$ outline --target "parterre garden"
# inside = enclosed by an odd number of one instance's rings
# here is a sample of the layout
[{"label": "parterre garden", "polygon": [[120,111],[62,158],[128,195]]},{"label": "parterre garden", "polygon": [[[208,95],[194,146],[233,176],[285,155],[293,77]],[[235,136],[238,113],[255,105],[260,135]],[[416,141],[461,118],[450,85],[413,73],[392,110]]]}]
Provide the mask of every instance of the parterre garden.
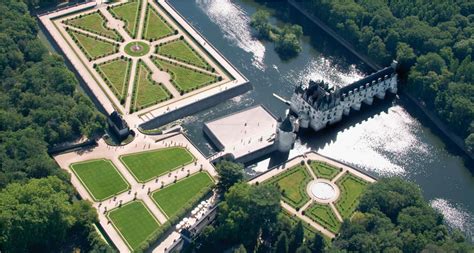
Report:
[{"label": "parterre garden", "polygon": [[[187,214],[201,199],[209,194],[215,184],[213,179],[207,172],[203,171],[192,174],[188,172],[187,176],[168,185],[160,188],[152,192],[148,191],[148,196],[167,218],[165,223],[161,224],[144,201],[135,198],[131,201],[124,203],[120,202],[119,206],[107,211],[106,216],[117,231],[132,251],[146,249],[150,243],[155,241],[176,222]],[[130,185],[111,160],[99,159],[70,164],[70,168],[95,202],[108,201],[118,195],[127,191],[130,195]],[[172,171],[177,170],[195,161],[194,156],[184,147],[169,147],[150,151],[130,154],[118,157],[122,164],[139,182],[145,182]]]},{"label": "parterre garden", "polygon": [[336,183],[341,190],[341,194],[335,205],[338,211],[342,216],[344,218],[349,218],[355,210],[358,204],[360,197],[368,184],[369,183],[349,173],[347,173],[339,179]]},{"label": "parterre garden", "polygon": [[[342,219],[349,219],[357,206],[359,199],[365,188],[369,183],[348,171],[344,171],[340,168],[335,167],[324,162],[307,160],[307,163],[301,163],[286,170],[270,178],[263,182],[265,184],[273,184],[278,186],[282,195],[282,201],[289,205],[294,210],[300,214],[292,215],[292,219],[298,219],[298,215],[302,215],[317,223],[333,234],[337,234],[341,227],[342,221],[337,215],[334,210],[335,209]],[[308,187],[309,183],[314,180],[323,180],[323,182],[330,182],[338,188],[340,193],[337,199],[327,202],[310,197]]]},{"label": "parterre garden", "polygon": [[[93,10],[63,18],[59,24],[65,29],[66,33],[72,41],[80,50],[87,61],[83,60],[84,64],[91,65],[103,82],[97,82],[120,111],[132,113],[160,104],[166,105],[165,101],[172,99],[178,99],[188,93],[219,82],[223,80],[223,74],[218,73],[220,68],[214,60],[189,35],[160,5],[160,3],[148,0],[132,0],[125,2],[115,3],[99,10]],[[152,59],[144,62],[143,58]],[[130,85],[134,85],[133,89],[129,89]]]}]

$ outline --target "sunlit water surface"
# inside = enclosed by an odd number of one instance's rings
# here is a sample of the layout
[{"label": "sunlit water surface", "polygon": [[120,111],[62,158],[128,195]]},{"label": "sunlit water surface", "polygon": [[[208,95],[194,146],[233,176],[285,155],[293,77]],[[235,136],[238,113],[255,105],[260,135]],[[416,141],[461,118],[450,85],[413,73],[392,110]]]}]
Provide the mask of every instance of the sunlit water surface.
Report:
[{"label": "sunlit water surface", "polygon": [[[343,122],[319,133],[305,133],[301,135],[289,157],[313,150],[356,167],[376,177],[391,176],[400,176],[415,182],[420,185],[426,198],[430,200],[430,204],[442,213],[450,226],[460,229],[472,240],[474,228],[474,179],[459,157],[448,152],[443,143],[431,130],[421,123],[414,109],[409,106],[404,98],[391,97],[383,101],[378,101],[371,107],[367,107]],[[236,98],[226,101],[217,106],[182,120],[187,134],[206,155],[215,152],[202,133],[202,123],[255,104],[263,104],[276,115],[283,116],[288,108],[272,96],[273,92],[289,99],[297,83],[305,83],[311,79],[321,79],[338,86],[347,85],[365,75],[359,67],[364,65],[352,59],[339,49],[333,49],[335,43],[317,35],[304,38],[303,51],[300,56],[287,62],[282,61],[276,54],[271,43],[261,42],[255,39],[249,26],[250,17],[256,10],[257,5],[251,1],[209,0],[205,1],[171,0],[170,2],[219,50],[250,80],[253,90]],[[271,157],[248,166],[247,171],[248,176],[256,175],[283,161],[281,157]]]}]

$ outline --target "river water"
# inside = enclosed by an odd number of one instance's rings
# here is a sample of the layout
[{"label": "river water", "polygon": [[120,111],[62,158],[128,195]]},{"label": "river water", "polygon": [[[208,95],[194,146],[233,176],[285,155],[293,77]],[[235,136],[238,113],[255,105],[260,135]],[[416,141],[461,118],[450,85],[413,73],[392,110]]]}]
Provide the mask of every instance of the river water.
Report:
[{"label": "river water", "polygon": [[[422,116],[402,97],[394,96],[382,101],[378,101],[371,107],[367,107],[334,127],[317,133],[308,132],[301,135],[294,148],[290,153],[290,157],[312,150],[347,163],[377,177],[392,176],[400,176],[418,184],[433,207],[439,210],[446,218],[448,225],[461,229],[472,241],[474,233],[474,179],[470,171],[464,166],[461,158],[449,151],[440,138],[428,127],[429,123],[422,120]],[[364,76],[366,68],[323,34],[303,38],[303,52],[297,57],[288,61],[282,61],[275,52],[272,43],[261,42],[253,38],[249,25],[250,17],[258,7],[252,0],[170,0],[176,9],[242,72],[251,82],[253,90],[233,99],[226,101],[212,108],[182,120],[186,133],[205,154],[210,154],[214,151],[202,133],[202,123],[256,104],[263,104],[276,115],[283,116],[288,107],[272,96],[273,92],[289,99],[296,84],[313,79],[322,79],[340,86],[346,85]],[[285,160],[286,157],[269,157],[248,166],[247,175],[255,175]]]}]

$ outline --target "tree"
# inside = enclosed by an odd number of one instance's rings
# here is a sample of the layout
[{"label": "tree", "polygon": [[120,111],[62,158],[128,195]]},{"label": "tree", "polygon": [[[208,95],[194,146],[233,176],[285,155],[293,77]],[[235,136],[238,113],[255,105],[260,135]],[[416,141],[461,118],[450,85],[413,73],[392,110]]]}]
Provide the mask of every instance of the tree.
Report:
[{"label": "tree", "polygon": [[294,252],[299,253],[311,253],[311,251],[307,246],[303,245],[301,246]]},{"label": "tree", "polygon": [[473,245],[469,246],[465,243],[463,237],[459,238],[456,232],[450,234],[443,222],[443,216],[436,211],[423,199],[420,189],[412,183],[406,182],[399,178],[387,178],[370,185],[362,197],[359,206],[359,211],[354,214],[350,221],[345,221],[341,227],[340,236],[334,241],[333,246],[337,249],[358,252],[420,252],[424,250],[432,249],[432,245],[449,245],[464,250],[459,252],[467,252],[474,249]]},{"label": "tree", "polygon": [[77,218],[73,216],[73,208],[70,202],[67,192],[71,190],[69,186],[65,185],[62,181],[54,177],[42,179],[34,179],[23,185],[16,183],[10,184],[0,192],[0,225],[0,248],[6,252],[46,252],[57,251],[64,241],[70,228],[75,224]]},{"label": "tree", "polygon": [[290,251],[293,252],[297,250],[302,244],[303,246],[304,236],[304,228],[303,224],[301,220],[299,220],[294,229],[293,233],[293,238],[290,245]]},{"label": "tree", "polygon": [[278,238],[276,245],[276,248],[275,252],[278,253],[287,253],[289,249],[288,244],[288,237],[286,233],[284,231]]},{"label": "tree", "polygon": [[234,163],[226,160],[222,160],[216,165],[216,169],[219,177],[219,180],[217,186],[220,192],[227,192],[228,189],[236,183],[237,183],[243,180],[243,172],[244,168],[242,164]]},{"label": "tree", "polygon": [[326,244],[325,240],[322,235],[318,234],[320,233],[315,233],[310,243],[310,248],[313,253],[320,253],[324,252],[325,248],[326,248]]},{"label": "tree", "polygon": [[470,152],[474,152],[474,134],[470,134],[466,139],[465,144],[467,147],[467,148]]},{"label": "tree", "polygon": [[234,249],[233,253],[247,253],[246,249],[245,248],[241,243],[238,248]]}]

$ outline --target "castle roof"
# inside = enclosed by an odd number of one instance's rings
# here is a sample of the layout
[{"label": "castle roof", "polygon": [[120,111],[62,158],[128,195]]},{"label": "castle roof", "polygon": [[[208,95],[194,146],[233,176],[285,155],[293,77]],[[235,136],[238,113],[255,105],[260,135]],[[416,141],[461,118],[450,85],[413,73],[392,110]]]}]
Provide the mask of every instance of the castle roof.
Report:
[{"label": "castle roof", "polygon": [[289,117],[291,116],[288,115],[285,119],[280,125],[280,127],[279,125],[280,130],[287,132],[292,132],[293,130],[293,125]]}]

